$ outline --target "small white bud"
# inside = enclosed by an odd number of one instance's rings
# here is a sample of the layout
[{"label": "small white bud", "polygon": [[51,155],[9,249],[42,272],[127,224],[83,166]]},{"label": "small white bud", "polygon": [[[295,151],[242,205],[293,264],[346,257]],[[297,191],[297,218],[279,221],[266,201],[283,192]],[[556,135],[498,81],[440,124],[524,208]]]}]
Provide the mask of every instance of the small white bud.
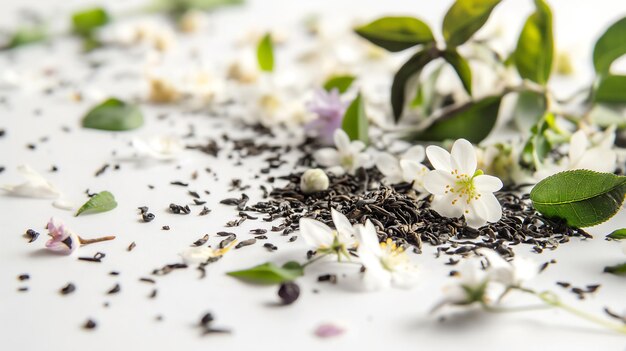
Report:
[{"label": "small white bud", "polygon": [[325,190],[327,190],[329,186],[329,179],[325,172],[322,169],[317,168],[313,169],[310,169],[304,172],[301,177],[300,186],[301,190],[305,193],[308,194]]}]

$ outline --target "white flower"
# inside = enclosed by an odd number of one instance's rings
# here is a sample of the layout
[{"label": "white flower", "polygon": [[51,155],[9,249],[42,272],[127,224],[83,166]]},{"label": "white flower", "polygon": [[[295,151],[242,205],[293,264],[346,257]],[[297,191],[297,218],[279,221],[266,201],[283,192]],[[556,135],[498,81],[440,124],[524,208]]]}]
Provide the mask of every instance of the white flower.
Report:
[{"label": "white flower", "polygon": [[301,235],[307,244],[316,250],[317,255],[332,255],[337,256],[338,260],[341,260],[342,256],[350,260],[350,256],[347,250],[356,246],[356,242],[354,238],[356,230],[345,216],[334,209],[331,209],[331,213],[335,230],[332,229],[322,222],[308,218],[301,218],[299,223]]},{"label": "white flower", "polygon": [[573,134],[570,141],[568,169],[586,169],[601,172],[611,173],[615,171],[615,165],[617,157],[616,153],[612,149],[615,139],[614,129],[609,128],[599,144],[594,146],[590,145],[589,139],[584,131],[580,130]]},{"label": "white flower", "polygon": [[463,215],[468,226],[475,228],[481,227],[488,222],[496,222],[502,217],[502,207],[493,193],[503,186],[501,180],[496,177],[482,174],[480,170],[476,171],[477,163],[475,151],[471,143],[464,139],[459,139],[454,144],[450,153],[438,146],[429,146],[426,151],[428,157],[435,170],[429,172],[424,178],[424,188],[434,196],[431,204],[432,208],[442,216],[454,218]]},{"label": "white flower", "polygon": [[314,158],[317,163],[325,167],[329,167],[329,171],[336,174],[342,174],[346,172],[353,175],[358,168],[368,166],[370,161],[370,157],[367,153],[363,152],[365,145],[362,141],[356,140],[351,142],[346,132],[341,129],[337,129],[334,134],[335,148],[322,148],[314,153]]},{"label": "white flower", "polygon": [[176,159],[184,149],[184,146],[178,138],[170,136],[155,136],[147,139],[142,139],[136,138],[132,140],[132,145],[141,156],[145,156],[153,158],[157,160],[167,161]]},{"label": "white flower", "polygon": [[477,252],[487,259],[489,265],[487,269],[487,273],[492,281],[497,282],[507,287],[518,287],[538,274],[539,268],[535,262],[529,259],[522,257],[516,257],[513,261],[509,262],[505,260],[495,251],[487,249],[481,249]]},{"label": "white flower", "polygon": [[357,234],[359,241],[358,253],[361,262],[366,268],[364,277],[364,281],[368,289],[373,289],[386,288],[392,285],[396,287],[404,288],[408,288],[417,283],[417,277],[418,271],[416,266],[412,264],[403,247],[399,247],[390,239],[384,242],[379,243],[375,227],[368,219],[364,226],[358,226]]},{"label": "white flower", "polygon": [[431,311],[433,312],[443,306],[448,304],[457,305],[469,305],[477,302],[482,303],[487,303],[493,299],[495,291],[490,284],[489,276],[482,268],[480,260],[476,257],[472,257],[465,260],[460,264],[457,275],[454,276],[458,281],[454,284],[446,287],[443,298]]},{"label": "white flower", "polygon": [[416,145],[407,150],[399,159],[389,153],[380,153],[376,156],[375,165],[385,177],[385,181],[391,184],[396,184],[402,182],[413,183],[413,188],[420,193],[424,193],[423,180],[424,176],[428,173],[429,169],[422,164],[425,157],[424,148],[420,145]]},{"label": "white flower", "polygon": [[206,263],[211,260],[216,260],[220,258],[232,248],[236,244],[235,240],[225,247],[220,249],[214,249],[210,247],[191,247],[186,249],[182,252],[180,254],[186,264]]},{"label": "white flower", "polygon": [[302,191],[306,194],[327,190],[329,186],[329,179],[325,172],[322,169],[317,168],[306,170],[301,176],[300,187]]},{"label": "white flower", "polygon": [[18,170],[25,179],[24,183],[16,185],[4,185],[0,186],[0,189],[2,189],[10,195],[22,197],[43,198],[54,199],[58,198],[61,194],[53,184],[52,184],[42,176],[27,165],[18,166]]}]

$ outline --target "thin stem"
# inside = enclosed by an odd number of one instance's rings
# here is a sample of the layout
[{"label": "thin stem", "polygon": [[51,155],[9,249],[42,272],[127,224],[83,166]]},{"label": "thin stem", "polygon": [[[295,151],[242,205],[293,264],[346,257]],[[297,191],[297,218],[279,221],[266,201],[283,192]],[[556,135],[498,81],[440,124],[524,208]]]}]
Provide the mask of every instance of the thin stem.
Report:
[{"label": "thin stem", "polygon": [[322,258],[326,257],[328,254],[326,253],[321,255],[320,255],[311,259],[303,264],[302,263],[302,267],[303,269],[309,265],[321,259]]},{"label": "thin stem", "polygon": [[79,241],[81,245],[86,245],[94,243],[106,241],[113,240],[117,237],[113,236],[106,236],[98,238],[90,239],[85,239],[79,236]]},{"label": "thin stem", "polygon": [[482,306],[487,312],[494,313],[499,313],[520,312],[524,312],[538,310],[542,310],[551,308],[553,306],[539,305],[528,306],[508,307],[502,307],[489,305],[483,302],[482,301]]}]

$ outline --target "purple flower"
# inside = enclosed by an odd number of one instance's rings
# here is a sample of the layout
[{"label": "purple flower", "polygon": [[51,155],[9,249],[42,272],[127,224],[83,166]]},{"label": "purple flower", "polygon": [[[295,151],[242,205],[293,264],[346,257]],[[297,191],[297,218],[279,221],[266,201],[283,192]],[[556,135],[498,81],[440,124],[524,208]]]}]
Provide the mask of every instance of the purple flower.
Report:
[{"label": "purple flower", "polygon": [[333,144],[333,139],[334,131],[341,127],[343,116],[348,105],[341,101],[341,96],[338,90],[335,88],[329,92],[323,89],[316,90],[313,100],[307,104],[308,110],[319,117],[306,125],[305,129],[312,132],[325,144],[329,145]]},{"label": "purple flower", "polygon": [[65,228],[64,224],[60,223],[55,223],[55,219],[51,218],[47,225],[48,233],[52,238],[46,242],[46,246],[49,250],[57,252],[63,254],[68,255],[74,252],[81,244],[78,235],[69,230]]}]

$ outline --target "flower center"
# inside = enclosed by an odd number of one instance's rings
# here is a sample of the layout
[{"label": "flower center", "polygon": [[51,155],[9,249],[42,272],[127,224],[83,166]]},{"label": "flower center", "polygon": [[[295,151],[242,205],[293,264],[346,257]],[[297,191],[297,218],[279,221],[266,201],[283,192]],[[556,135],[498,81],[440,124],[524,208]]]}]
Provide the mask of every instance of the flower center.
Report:
[{"label": "flower center", "polygon": [[383,253],[380,258],[380,262],[385,269],[389,271],[395,271],[398,266],[408,263],[408,257],[406,256],[404,248],[395,244],[389,237],[385,242],[379,243]]},{"label": "flower center", "polygon": [[446,194],[451,193],[456,195],[450,204],[456,205],[459,200],[464,201],[468,206],[472,200],[477,200],[482,196],[477,190],[474,183],[474,178],[479,175],[483,174],[482,170],[477,170],[474,175],[470,177],[468,174],[461,173],[455,168],[451,173],[455,180],[453,184],[447,184],[445,192]]},{"label": "flower center", "polygon": [[353,167],[354,163],[354,158],[352,155],[348,154],[349,155],[342,155],[340,158],[340,162],[342,167],[346,169],[350,169]]}]

